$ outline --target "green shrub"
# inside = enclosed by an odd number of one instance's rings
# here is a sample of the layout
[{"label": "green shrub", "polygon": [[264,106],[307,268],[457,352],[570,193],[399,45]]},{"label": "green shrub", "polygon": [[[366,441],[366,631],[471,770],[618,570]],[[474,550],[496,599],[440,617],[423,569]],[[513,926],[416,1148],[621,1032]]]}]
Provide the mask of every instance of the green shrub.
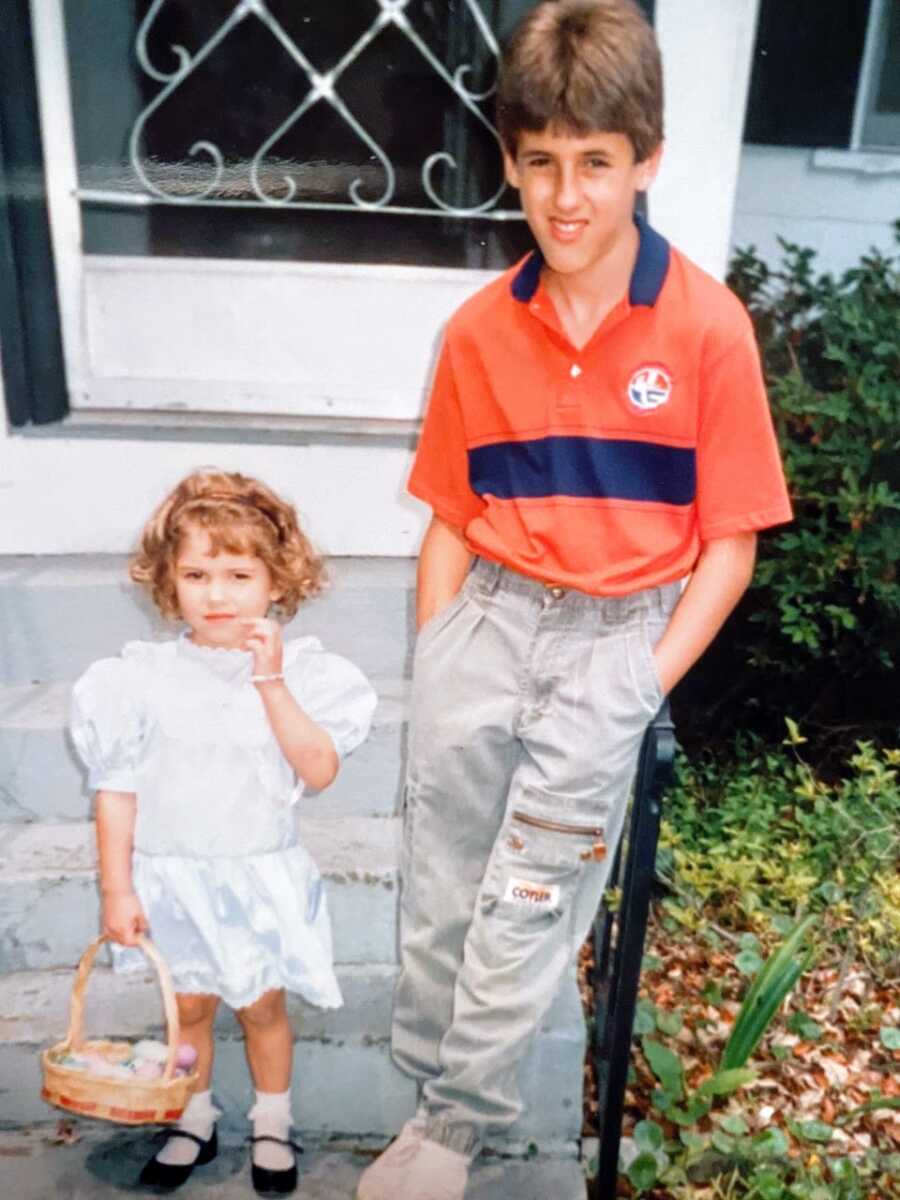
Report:
[{"label": "green shrub", "polygon": [[747,305],[755,324],[795,513],[794,523],[762,534],[754,583],[705,670],[687,687],[688,702],[677,706],[681,726],[698,727],[691,749],[712,732],[720,736],[748,726],[769,735],[785,710],[800,715],[809,734],[847,732],[843,746],[878,729],[889,739],[898,719],[897,669],[900,665],[900,289],[900,258],[871,254],[839,279],[814,272],[814,252],[783,241],[784,258],[778,268],[770,268],[750,249],[737,252],[727,281]]},{"label": "green shrub", "polygon": [[900,972],[900,750],[876,750],[871,743],[860,743],[838,779],[826,780],[795,753],[803,737],[789,722],[789,751],[767,749],[759,743],[747,743],[732,763],[724,764],[711,758],[678,761],[676,781],[666,794],[658,870],[675,892],[665,903],[666,911],[688,929],[710,920],[739,931],[751,929],[763,936],[781,935],[798,916],[810,912],[823,914],[818,933],[825,955],[837,956],[852,938],[854,949],[881,979],[897,979]]}]

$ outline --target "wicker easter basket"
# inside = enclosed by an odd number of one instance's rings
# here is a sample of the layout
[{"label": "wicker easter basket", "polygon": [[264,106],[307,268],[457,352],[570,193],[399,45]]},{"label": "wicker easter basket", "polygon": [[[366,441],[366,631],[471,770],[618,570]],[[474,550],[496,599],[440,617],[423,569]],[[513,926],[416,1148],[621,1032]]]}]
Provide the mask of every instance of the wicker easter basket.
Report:
[{"label": "wicker easter basket", "polygon": [[143,937],[138,937],[138,945],[156,969],[161,989],[167,1026],[168,1055],[162,1076],[156,1079],[125,1079],[109,1077],[63,1065],[59,1060],[68,1052],[96,1051],[112,1061],[126,1058],[131,1049],[130,1043],[101,1040],[84,1041],[84,999],[87,982],[100,946],[108,939],[103,934],[90,944],[82,956],[77,968],[71,996],[69,1029],[65,1038],[42,1053],[43,1086],[41,1095],[45,1101],[74,1113],[128,1125],[174,1122],[180,1117],[197,1080],[196,1069],[185,1075],[175,1075],[175,1063],[180,1031],[174,989],[166,963],[151,942]]}]

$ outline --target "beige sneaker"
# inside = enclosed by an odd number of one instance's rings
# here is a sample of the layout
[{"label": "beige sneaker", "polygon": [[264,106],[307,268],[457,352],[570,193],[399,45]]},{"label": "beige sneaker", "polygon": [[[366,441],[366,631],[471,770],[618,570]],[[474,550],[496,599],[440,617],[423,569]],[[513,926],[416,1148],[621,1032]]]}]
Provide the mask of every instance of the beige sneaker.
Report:
[{"label": "beige sneaker", "polygon": [[466,1188],[471,1157],[426,1138],[421,1138],[404,1171],[402,1178],[398,1177],[394,1200],[463,1200]]},{"label": "beige sneaker", "polygon": [[357,1189],[357,1200],[397,1200],[400,1194],[397,1189],[400,1178],[404,1176],[408,1165],[418,1150],[424,1136],[425,1116],[418,1114],[407,1121],[398,1135],[370,1166],[362,1173]]}]

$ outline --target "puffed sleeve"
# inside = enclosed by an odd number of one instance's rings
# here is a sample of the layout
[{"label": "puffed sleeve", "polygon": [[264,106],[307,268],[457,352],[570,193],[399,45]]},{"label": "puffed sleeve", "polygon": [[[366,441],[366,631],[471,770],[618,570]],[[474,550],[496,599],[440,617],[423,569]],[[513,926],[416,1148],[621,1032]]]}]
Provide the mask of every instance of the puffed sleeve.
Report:
[{"label": "puffed sleeve", "polygon": [[377,701],[376,693],[364,674],[353,664],[343,657],[324,651],[316,638],[305,638],[285,646],[285,681],[293,696],[309,716],[329,733],[339,756],[343,758],[359,745],[368,735]]},{"label": "puffed sleeve", "polygon": [[88,781],[90,789],[130,792],[135,790],[135,769],[140,760],[146,737],[146,721],[139,695],[134,663],[119,658],[98,660],[79,678],[73,689],[70,715],[70,732],[77,752],[88,769]]}]

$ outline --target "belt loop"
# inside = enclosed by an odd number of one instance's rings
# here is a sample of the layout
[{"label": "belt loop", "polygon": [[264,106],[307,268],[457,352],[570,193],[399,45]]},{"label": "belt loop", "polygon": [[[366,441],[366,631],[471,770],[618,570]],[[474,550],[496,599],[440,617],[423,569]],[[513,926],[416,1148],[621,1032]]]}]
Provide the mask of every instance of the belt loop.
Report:
[{"label": "belt loop", "polygon": [[472,577],[479,592],[486,597],[492,596],[496,590],[500,579],[501,568],[500,564],[477,556],[471,571]]}]

